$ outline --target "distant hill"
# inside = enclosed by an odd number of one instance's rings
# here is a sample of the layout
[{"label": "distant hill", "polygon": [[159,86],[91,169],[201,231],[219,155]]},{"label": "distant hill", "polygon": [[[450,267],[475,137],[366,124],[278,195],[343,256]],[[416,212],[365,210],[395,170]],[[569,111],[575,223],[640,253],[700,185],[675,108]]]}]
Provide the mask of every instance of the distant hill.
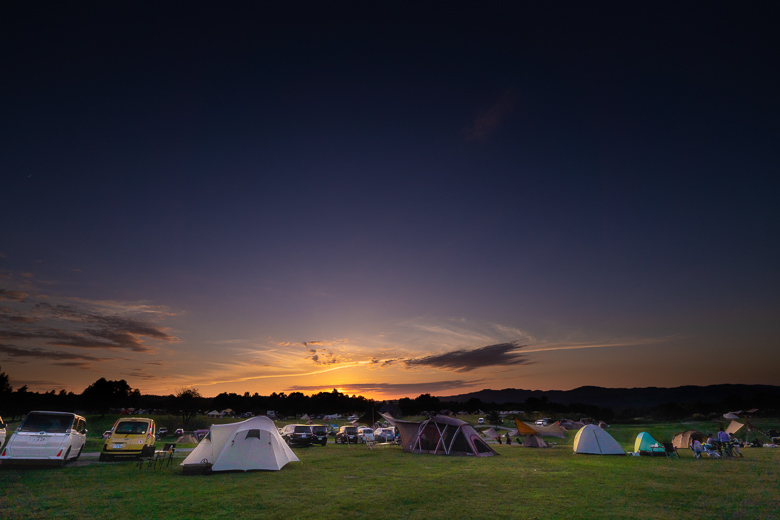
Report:
[{"label": "distant hill", "polygon": [[746,403],[749,407],[752,400],[769,396],[780,398],[780,386],[760,385],[723,384],[706,386],[684,386],[672,388],[649,387],[645,388],[608,388],[592,386],[585,386],[566,391],[554,390],[548,391],[513,389],[494,390],[486,389],[472,393],[449,396],[436,396],[443,402],[466,402],[474,397],[485,403],[523,403],[529,398],[542,399],[546,397],[547,401],[567,405],[577,403],[617,409],[647,407],[651,407],[667,403],[718,403],[731,400],[735,404]]}]

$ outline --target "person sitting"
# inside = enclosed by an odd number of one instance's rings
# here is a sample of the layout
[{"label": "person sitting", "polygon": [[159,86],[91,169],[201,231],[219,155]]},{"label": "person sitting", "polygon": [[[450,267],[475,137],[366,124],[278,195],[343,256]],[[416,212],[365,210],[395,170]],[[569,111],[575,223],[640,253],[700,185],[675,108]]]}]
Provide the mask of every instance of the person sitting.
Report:
[{"label": "person sitting", "polygon": [[706,447],[711,450],[719,450],[720,449],[718,441],[716,437],[711,433],[709,433],[707,438]]},{"label": "person sitting", "polygon": [[701,458],[705,454],[711,458],[720,458],[720,454],[711,447],[709,443],[705,444],[701,444],[698,440],[694,440],[690,448],[694,451],[695,458]]},{"label": "person sitting", "polygon": [[704,448],[700,442],[699,440],[694,440],[691,446],[695,458],[701,458],[702,454],[705,452]]}]

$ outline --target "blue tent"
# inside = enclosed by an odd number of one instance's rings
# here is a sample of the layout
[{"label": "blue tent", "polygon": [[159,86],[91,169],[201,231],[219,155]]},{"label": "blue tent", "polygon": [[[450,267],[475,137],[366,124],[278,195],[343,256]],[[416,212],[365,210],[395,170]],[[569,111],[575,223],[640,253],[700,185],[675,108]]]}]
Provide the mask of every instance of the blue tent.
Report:
[{"label": "blue tent", "polygon": [[642,432],[637,435],[634,447],[634,451],[643,455],[665,455],[665,450],[662,444],[658,443],[648,432]]}]

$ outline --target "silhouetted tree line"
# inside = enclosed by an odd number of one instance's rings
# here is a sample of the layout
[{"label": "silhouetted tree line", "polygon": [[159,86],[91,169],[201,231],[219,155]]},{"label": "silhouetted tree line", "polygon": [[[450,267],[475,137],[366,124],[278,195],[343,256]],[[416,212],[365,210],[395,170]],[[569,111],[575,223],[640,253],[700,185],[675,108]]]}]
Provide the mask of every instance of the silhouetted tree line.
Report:
[{"label": "silhouetted tree line", "polygon": [[[337,391],[321,392],[308,396],[300,392],[276,393],[266,396],[246,392],[242,394],[224,392],[212,398],[202,397],[196,388],[184,388],[169,396],[144,395],[137,389],[132,389],[125,380],[114,381],[100,378],[79,394],[64,391],[30,392],[26,385],[15,390],[10,386],[8,375],[0,370],[0,414],[8,421],[12,421],[32,410],[75,411],[104,414],[112,410],[127,408],[152,410],[181,416],[185,425],[196,413],[229,409],[237,413],[265,414],[270,409],[284,416],[311,414],[361,413],[379,409],[383,403],[360,396],[350,396]],[[479,411],[489,414],[501,410],[521,410],[527,413],[536,412],[554,417],[568,417],[574,419],[589,417],[610,422],[629,422],[637,418],[660,422],[672,421],[758,407],[766,415],[777,414],[777,398],[770,394],[758,394],[748,401],[738,396],[731,396],[717,403],[666,403],[653,406],[625,408],[619,410],[581,403],[565,404],[550,402],[546,396],[527,398],[523,403],[487,403],[473,397],[466,402],[443,401],[430,394],[422,394],[415,398],[403,398],[397,401],[403,417],[448,411],[455,413],[462,410],[472,413]]]},{"label": "silhouetted tree line", "polygon": [[104,414],[114,410],[130,408],[152,410],[181,416],[185,425],[196,413],[218,410],[232,409],[236,413],[250,412],[256,414],[264,414],[271,409],[284,416],[292,416],[306,413],[310,414],[363,413],[377,407],[375,401],[361,396],[350,396],[334,390],[307,396],[300,392],[284,393],[273,393],[267,396],[246,392],[241,395],[234,393],[222,393],[212,398],[202,397],[196,388],[184,388],[169,396],[142,395],[138,389],[132,389],[125,380],[112,381],[101,377],[79,394],[64,391],[32,392],[25,385],[15,390],[10,386],[8,376],[0,371],[0,413],[8,422],[20,418],[30,410],[75,411]]}]

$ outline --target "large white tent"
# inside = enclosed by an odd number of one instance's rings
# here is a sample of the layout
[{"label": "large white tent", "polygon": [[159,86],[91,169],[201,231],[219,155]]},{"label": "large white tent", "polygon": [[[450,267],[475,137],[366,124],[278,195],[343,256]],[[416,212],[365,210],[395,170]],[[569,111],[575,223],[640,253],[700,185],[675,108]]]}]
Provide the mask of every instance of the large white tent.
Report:
[{"label": "large white tent", "polygon": [[594,425],[590,424],[580,429],[576,434],[573,445],[574,453],[608,455],[624,455],[625,453],[622,448],[612,436],[603,429]]},{"label": "large white tent", "polygon": [[258,416],[236,423],[211,425],[210,431],[181,464],[183,469],[211,464],[211,471],[280,470],[287,462],[300,461],[282,438],[273,422],[265,416]]}]

